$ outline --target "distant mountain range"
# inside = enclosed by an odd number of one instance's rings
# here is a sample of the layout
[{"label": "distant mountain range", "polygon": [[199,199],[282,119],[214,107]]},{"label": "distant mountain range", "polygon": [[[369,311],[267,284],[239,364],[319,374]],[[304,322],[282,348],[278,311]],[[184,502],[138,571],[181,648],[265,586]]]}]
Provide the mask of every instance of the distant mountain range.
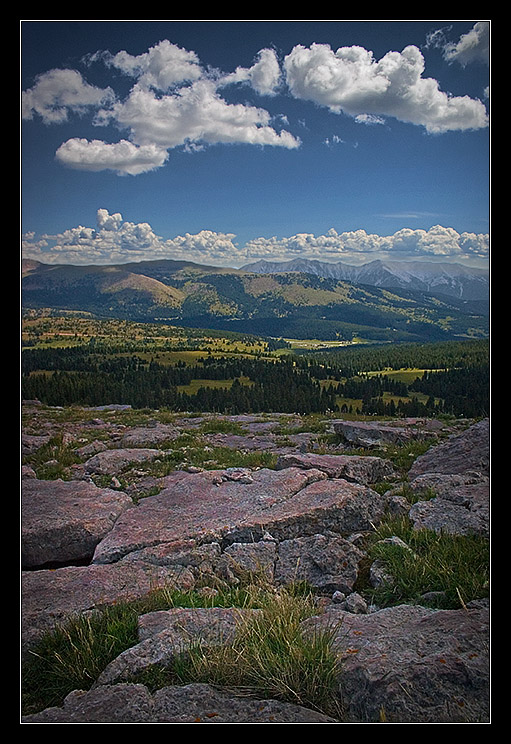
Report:
[{"label": "distant mountain range", "polygon": [[331,263],[305,259],[294,259],[286,262],[276,262],[261,260],[243,267],[244,271],[267,274],[298,272],[360,284],[384,288],[397,288],[413,290],[470,301],[488,301],[489,291],[489,271],[467,267],[457,264],[429,262],[382,261],[378,260],[359,266],[348,265],[341,262]]},{"label": "distant mountain range", "polygon": [[261,262],[238,269],[203,266],[187,261],[161,260],[104,266],[47,265],[36,261],[22,261],[22,309],[50,308],[59,311],[87,312],[97,317],[108,317],[151,322],[167,322],[183,326],[235,331],[273,337],[351,340],[355,338],[377,342],[425,341],[464,337],[483,337],[488,335],[488,273],[447,264],[391,263],[373,262],[360,267],[309,261],[279,263]]}]

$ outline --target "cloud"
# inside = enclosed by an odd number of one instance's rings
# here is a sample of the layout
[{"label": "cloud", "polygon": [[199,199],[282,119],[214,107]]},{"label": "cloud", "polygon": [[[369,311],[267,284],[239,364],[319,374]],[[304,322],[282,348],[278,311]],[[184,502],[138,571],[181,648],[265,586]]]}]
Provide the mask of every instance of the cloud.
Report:
[{"label": "cloud", "polygon": [[[260,96],[290,95],[295,98],[310,101],[333,112],[348,114],[363,124],[381,124],[389,117],[424,127],[431,133],[482,128],[488,125],[486,109],[482,102],[467,96],[453,97],[441,91],[437,80],[423,77],[424,59],[418,47],[408,46],[401,52],[389,52],[377,62],[372,53],[359,46],[343,47],[334,52],[327,44],[296,45],[283,61],[283,70],[273,49],[261,49],[250,67],[238,67],[231,73],[204,68],[196,53],[164,40],[139,55],[133,55],[124,50],[114,54],[107,51],[96,52],[84,60],[89,66],[96,63],[120,72],[134,83],[127,95],[120,99],[109,86],[103,89],[88,84],[76,70],[52,70],[39,76],[33,87],[22,93],[22,113],[24,120],[39,117],[46,123],[65,123],[71,112],[83,115],[91,111],[95,127],[115,127],[120,133],[121,141],[109,143],[99,138],[73,137],[58,147],[56,160],[67,167],[95,172],[109,170],[121,175],[137,175],[159,169],[168,162],[170,152],[177,147],[191,152],[212,145],[238,144],[298,149],[302,142],[288,130],[285,118],[271,115],[267,110],[248,103],[229,103],[222,93],[231,85],[248,85]],[[474,30],[449,50],[450,59],[468,60],[468,54],[481,46],[486,28],[477,23]]]},{"label": "cloud", "polygon": [[189,86],[181,88],[173,94],[158,96],[151,91],[136,85],[126,100],[100,112],[97,118],[97,123],[107,123],[110,119],[120,128],[129,130],[131,141],[140,146],[154,145],[159,148],[172,149],[187,143],[226,144],[242,143],[246,144],[280,146],[288,148],[297,148],[300,141],[284,130],[278,133],[271,125],[271,117],[266,110],[243,104],[229,104],[218,94],[214,81],[202,79]]},{"label": "cloud", "polygon": [[368,233],[363,229],[339,233],[332,228],[324,235],[316,236],[312,234],[304,233],[285,238],[259,238],[249,241],[245,247],[251,258],[286,257],[304,257],[330,260],[363,259],[372,260],[378,257],[410,258],[441,257],[449,260],[470,258],[484,260],[489,257],[489,238],[488,234],[459,233],[452,228],[435,225],[428,230],[404,228],[389,236],[383,236]]},{"label": "cloud", "polygon": [[223,85],[231,84],[241,82],[249,82],[255,91],[261,95],[275,95],[281,82],[281,72],[279,62],[274,51],[270,49],[264,49],[259,52],[257,60],[251,68],[246,68],[238,67],[235,72],[222,78],[221,83]]},{"label": "cloud", "polygon": [[167,240],[157,235],[148,223],[136,223],[124,221],[120,213],[111,214],[104,208],[97,210],[96,228],[80,226],[66,230],[58,235],[44,235],[38,240],[33,232],[24,236],[22,249],[24,257],[36,259],[48,264],[56,263],[85,264],[93,263],[98,264],[122,263],[145,260],[168,259],[200,261],[228,261],[239,254],[239,250],[233,241],[236,235],[203,230],[194,235],[188,233]]},{"label": "cloud", "polygon": [[142,87],[152,88],[156,90],[165,91],[180,83],[194,81],[202,77],[203,73],[198,57],[195,53],[181,48],[167,40],[163,40],[143,54],[136,56],[130,55],[127,51],[122,51],[114,55],[107,53],[103,57],[106,64],[118,69],[127,75],[136,78]]},{"label": "cloud", "polygon": [[111,88],[101,89],[86,83],[78,71],[67,69],[55,69],[38,76],[33,87],[26,91],[22,92],[21,105],[23,119],[32,119],[36,113],[47,124],[59,124],[67,121],[69,112],[84,113],[87,109],[104,105],[114,100],[114,94]]},{"label": "cloud", "polygon": [[100,140],[89,141],[82,138],[73,138],[62,144],[56,152],[56,160],[66,166],[80,170],[94,171],[111,170],[121,175],[136,175],[150,171],[160,167],[165,163],[168,157],[168,151],[153,144],[138,146],[128,141],[124,140],[114,144],[108,144]]},{"label": "cloud", "polygon": [[453,97],[441,91],[437,80],[422,77],[425,67],[423,55],[416,46],[408,46],[401,52],[390,51],[378,61],[374,59],[373,53],[359,46],[343,47],[334,52],[328,44],[313,44],[308,48],[298,44],[284,60],[284,68],[289,89],[295,98],[311,101],[336,113],[344,113],[354,117],[369,116],[379,117],[386,116],[424,127],[430,133],[439,133],[455,130],[477,129],[487,126],[488,120],[485,106],[479,100],[466,97]]},{"label": "cloud", "polygon": [[124,221],[120,213],[111,214],[105,209],[98,209],[96,228],[80,226],[65,231],[59,235],[44,235],[38,240],[34,234],[24,236],[23,255],[46,263],[97,264],[122,263],[133,261],[164,259],[188,260],[206,264],[239,266],[253,260],[268,258],[275,260],[302,257],[331,261],[350,260],[358,263],[381,257],[402,259],[426,257],[449,260],[487,260],[489,256],[489,238],[488,234],[459,233],[452,228],[436,225],[427,230],[402,229],[387,237],[358,230],[339,233],[332,228],[323,235],[301,233],[288,237],[254,238],[241,247],[235,242],[236,234],[203,230],[195,234],[186,233],[168,240],[156,235],[149,224]]},{"label": "cloud", "polygon": [[446,38],[446,32],[443,28],[432,33],[428,39],[428,44],[442,48],[444,57],[449,63],[453,62],[457,62],[464,67],[470,63],[479,62],[489,65],[490,48],[490,25],[488,21],[477,22],[467,34],[462,35],[457,42],[449,42]]}]

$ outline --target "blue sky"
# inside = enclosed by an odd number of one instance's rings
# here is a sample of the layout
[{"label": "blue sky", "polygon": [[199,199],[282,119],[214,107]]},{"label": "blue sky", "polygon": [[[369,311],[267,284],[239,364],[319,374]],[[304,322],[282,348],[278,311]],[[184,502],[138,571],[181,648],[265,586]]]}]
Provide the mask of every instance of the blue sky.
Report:
[{"label": "blue sky", "polygon": [[184,259],[211,265],[240,266],[258,259],[283,260],[300,257],[360,264],[378,258],[446,261],[486,266],[489,258],[489,21],[29,21],[21,21],[21,220],[23,256],[48,263],[103,264],[166,258]]}]

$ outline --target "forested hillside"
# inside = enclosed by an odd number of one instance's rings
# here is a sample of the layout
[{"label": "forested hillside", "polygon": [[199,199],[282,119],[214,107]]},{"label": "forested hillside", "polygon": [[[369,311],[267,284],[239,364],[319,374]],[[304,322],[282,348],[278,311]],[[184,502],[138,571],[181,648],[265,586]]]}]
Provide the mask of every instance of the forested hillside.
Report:
[{"label": "forested hillside", "polygon": [[261,336],[348,341],[359,338],[374,343],[430,342],[461,337],[486,338],[489,330],[487,303],[446,296],[435,296],[426,291],[403,288],[387,288],[352,283],[305,273],[259,274],[231,269],[220,269],[171,261],[156,261],[114,266],[48,266],[32,263],[26,265],[22,280],[22,301],[25,308],[40,309],[49,307],[68,312],[88,312],[99,318],[113,318],[145,322],[167,322],[192,328],[211,328]]},{"label": "forested hillside", "polygon": [[[281,353],[276,348],[287,344],[251,337],[217,335],[214,345],[205,331],[202,340],[196,331],[189,343],[186,339],[186,329],[179,329],[178,340],[162,342],[169,327],[161,326],[161,335],[130,336],[124,323],[122,335],[111,337],[82,335],[49,344],[31,342],[22,352],[22,395],[24,399],[35,399],[52,406],[95,406],[113,404],[129,405],[135,408],[165,408],[178,411],[205,411],[235,413],[268,412],[338,412],[371,415],[409,416],[445,414],[470,417],[489,415],[489,346],[487,340],[368,347],[355,349],[348,347],[329,352]],[[148,326],[154,334],[158,326]]]}]

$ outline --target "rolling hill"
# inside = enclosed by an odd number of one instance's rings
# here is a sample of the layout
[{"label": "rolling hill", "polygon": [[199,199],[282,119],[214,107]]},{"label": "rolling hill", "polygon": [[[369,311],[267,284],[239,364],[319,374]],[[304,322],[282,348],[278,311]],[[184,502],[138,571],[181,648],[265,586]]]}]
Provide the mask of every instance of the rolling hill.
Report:
[{"label": "rolling hill", "polygon": [[32,261],[22,262],[22,304],[24,308],[49,308],[87,312],[99,317],[123,318],[140,321],[168,321],[177,325],[238,331],[274,337],[352,340],[357,337],[370,341],[427,341],[464,337],[485,337],[488,333],[488,318],[484,301],[439,294],[408,286],[395,288],[328,277],[309,272],[285,271],[277,273],[203,266],[190,262],[162,260],[119,265],[97,266],[48,265]]}]

